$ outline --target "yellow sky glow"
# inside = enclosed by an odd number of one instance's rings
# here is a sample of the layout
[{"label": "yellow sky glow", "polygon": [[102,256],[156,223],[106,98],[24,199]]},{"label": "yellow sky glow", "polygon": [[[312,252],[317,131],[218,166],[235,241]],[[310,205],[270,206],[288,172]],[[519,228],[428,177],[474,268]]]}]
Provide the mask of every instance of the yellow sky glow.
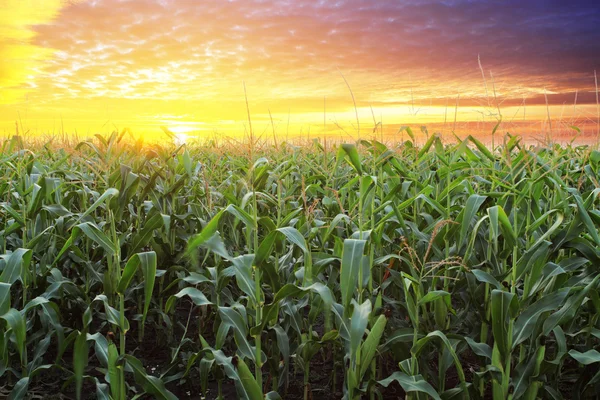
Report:
[{"label": "yellow sky glow", "polygon": [[[421,12],[418,5],[404,9],[372,7],[338,7],[325,2],[304,0],[283,5],[277,2],[160,0],[152,1],[110,0],[0,0],[0,133],[13,134],[17,126],[33,134],[51,134],[65,131],[86,134],[129,128],[139,135],[158,135],[162,125],[179,134],[244,134],[247,127],[244,82],[256,134],[270,135],[274,126],[278,135],[319,134],[355,135],[358,129],[353,101],[344,78],[348,81],[356,101],[361,131],[368,135],[377,121],[392,132],[400,125],[433,125],[438,129],[460,129],[469,120],[488,131],[502,113],[505,130],[516,129],[516,123],[527,124],[527,130],[539,129],[550,115],[556,126],[576,124],[595,130],[596,114],[593,72],[570,72],[568,77],[543,68],[544,63],[532,62],[530,68],[506,61],[486,63],[486,48],[477,48],[468,35],[440,41],[432,25],[406,26],[399,34],[394,13]],[[444,19],[445,10],[430,9],[431,18]],[[476,56],[482,52],[485,82]],[[488,57],[494,61],[492,48]],[[462,49],[469,44],[471,52]],[[458,55],[452,46],[462,50]]]}]

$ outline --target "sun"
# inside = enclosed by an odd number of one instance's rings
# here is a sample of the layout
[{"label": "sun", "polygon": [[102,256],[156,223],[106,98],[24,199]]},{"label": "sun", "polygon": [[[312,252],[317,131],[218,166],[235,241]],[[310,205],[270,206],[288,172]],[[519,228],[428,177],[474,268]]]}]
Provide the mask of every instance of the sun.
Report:
[{"label": "sun", "polygon": [[185,133],[176,133],[174,137],[174,140],[175,144],[179,145],[186,144],[186,143],[189,139],[189,135]]},{"label": "sun", "polygon": [[185,125],[171,125],[167,128],[172,132],[178,134],[186,134],[193,131],[197,130],[197,128],[193,126]]},{"label": "sun", "polygon": [[178,145],[184,144],[188,141],[190,137],[189,133],[197,130],[193,126],[185,125],[169,125],[169,130],[174,133],[174,142]]}]

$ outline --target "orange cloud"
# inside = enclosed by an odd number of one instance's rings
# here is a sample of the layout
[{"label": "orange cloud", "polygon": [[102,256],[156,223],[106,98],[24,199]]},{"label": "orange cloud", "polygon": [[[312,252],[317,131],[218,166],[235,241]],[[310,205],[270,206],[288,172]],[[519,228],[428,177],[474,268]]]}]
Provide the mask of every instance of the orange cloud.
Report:
[{"label": "orange cloud", "polygon": [[58,16],[60,11],[67,3],[62,0],[1,0],[0,5],[1,12],[0,17],[0,57],[3,61],[0,67],[0,104],[12,103],[22,101],[26,94],[36,89],[35,78],[41,74],[44,63],[52,56],[52,50],[33,43],[36,34],[32,27],[50,23]]},{"label": "orange cloud", "polygon": [[[340,72],[347,78],[356,99],[360,118],[372,126],[373,114],[391,124],[440,122],[453,119],[457,95],[461,94],[456,119],[495,121],[498,106],[512,116],[529,107],[528,118],[545,119],[547,94],[553,115],[561,113],[562,104],[572,104],[577,92],[579,106],[566,110],[573,115],[590,117],[594,101],[593,70],[597,62],[598,34],[586,31],[598,17],[582,7],[548,6],[542,14],[534,5],[510,0],[510,6],[500,9],[490,1],[402,1],[382,0],[296,1],[90,0],[81,2],[2,0],[7,4],[0,20],[0,58],[10,61],[0,65],[0,124],[10,129],[17,114],[26,115],[32,126],[47,130],[55,129],[58,119],[72,129],[99,130],[112,124],[150,130],[166,123],[182,131],[190,129],[209,130],[240,129],[247,116],[242,82],[247,86],[251,110],[261,129],[269,125],[271,116],[283,127],[288,119],[295,123],[322,126],[324,107],[327,126],[349,125],[355,119],[352,99]],[[480,53],[487,71],[485,84],[476,60]],[[565,17],[572,14],[579,22],[565,25]],[[486,67],[494,70],[493,79]]]}]

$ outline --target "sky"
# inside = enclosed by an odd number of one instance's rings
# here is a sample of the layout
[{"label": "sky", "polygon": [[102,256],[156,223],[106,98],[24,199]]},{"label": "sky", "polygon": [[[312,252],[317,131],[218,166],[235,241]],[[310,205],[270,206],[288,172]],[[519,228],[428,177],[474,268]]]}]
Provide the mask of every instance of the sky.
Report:
[{"label": "sky", "polygon": [[248,109],[255,135],[278,135],[341,133],[351,136],[372,134],[375,124],[396,131],[400,125],[430,126],[447,131],[465,128],[487,130],[502,117],[502,128],[540,130],[577,124],[596,134],[598,113],[594,70],[600,71],[600,5],[597,1],[511,0],[502,1],[478,0],[319,0],[0,0],[0,133],[13,134],[17,129],[33,134],[56,134],[63,131],[90,134],[130,128],[139,135],[156,134],[163,125],[175,132],[206,135],[249,133]]}]

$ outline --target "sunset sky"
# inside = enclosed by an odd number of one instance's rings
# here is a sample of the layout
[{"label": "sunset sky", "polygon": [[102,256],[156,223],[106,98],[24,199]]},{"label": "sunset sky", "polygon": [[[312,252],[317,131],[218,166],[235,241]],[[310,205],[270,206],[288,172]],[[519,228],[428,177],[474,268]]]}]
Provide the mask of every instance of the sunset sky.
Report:
[{"label": "sunset sky", "polygon": [[[16,122],[31,133],[77,132],[87,134],[129,127],[140,134],[156,134],[162,124],[177,132],[244,134],[246,123],[245,82],[253,125],[258,134],[271,129],[269,110],[278,133],[310,129],[314,134],[339,130],[356,131],[354,104],[343,76],[354,93],[362,130],[371,132],[375,120],[390,126],[405,124],[423,125],[457,121],[496,121],[499,108],[506,124],[526,120],[541,129],[549,114],[556,127],[562,120],[596,127],[597,110],[594,70],[600,71],[600,6],[597,1],[510,0],[506,1],[348,0],[331,1],[207,0],[0,0],[0,133],[14,134]],[[478,63],[479,55],[486,81]]]}]

